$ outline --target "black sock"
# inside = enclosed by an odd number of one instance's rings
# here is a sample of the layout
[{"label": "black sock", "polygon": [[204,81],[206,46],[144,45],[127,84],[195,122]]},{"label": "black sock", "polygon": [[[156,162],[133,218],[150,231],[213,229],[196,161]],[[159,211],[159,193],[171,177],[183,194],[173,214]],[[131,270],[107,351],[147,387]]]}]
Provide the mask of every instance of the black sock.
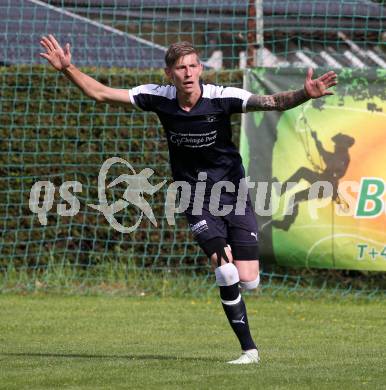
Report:
[{"label": "black sock", "polygon": [[251,336],[247,317],[246,306],[239,292],[238,283],[231,286],[220,286],[220,296],[222,301],[222,305],[229,322],[240,343],[242,350],[256,349],[256,346]]}]

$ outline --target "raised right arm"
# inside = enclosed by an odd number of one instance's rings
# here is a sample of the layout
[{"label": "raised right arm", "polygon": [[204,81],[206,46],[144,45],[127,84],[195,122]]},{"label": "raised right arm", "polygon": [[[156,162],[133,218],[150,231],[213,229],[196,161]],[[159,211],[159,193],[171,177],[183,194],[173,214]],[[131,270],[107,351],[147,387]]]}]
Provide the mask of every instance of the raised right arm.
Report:
[{"label": "raised right arm", "polygon": [[115,104],[131,104],[128,90],[124,89],[117,89],[108,87],[84,73],[80,71],[77,67],[71,64],[62,71],[64,75],[80,89],[82,90],[82,92],[92,99],[98,102],[110,103]]},{"label": "raised right arm", "polygon": [[52,66],[57,70],[60,71],[86,95],[98,102],[117,104],[122,104],[126,105],[131,103],[128,90],[124,89],[117,89],[108,87],[82,72],[77,67],[71,63],[70,45],[67,42],[64,51],[52,34],[47,37],[42,37],[40,44],[46,49],[46,53],[40,53],[40,56],[47,59]]}]

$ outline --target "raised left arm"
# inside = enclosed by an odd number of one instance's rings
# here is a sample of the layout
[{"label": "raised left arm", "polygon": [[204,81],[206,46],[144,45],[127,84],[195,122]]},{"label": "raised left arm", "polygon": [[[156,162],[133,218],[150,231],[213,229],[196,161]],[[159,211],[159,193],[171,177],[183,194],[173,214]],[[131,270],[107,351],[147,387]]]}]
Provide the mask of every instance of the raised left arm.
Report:
[{"label": "raised left arm", "polygon": [[293,91],[289,91],[277,93],[273,95],[253,95],[248,99],[246,107],[246,112],[257,111],[283,111],[297,106],[305,102],[310,99],[307,95],[304,89]]},{"label": "raised left arm", "polygon": [[337,75],[332,71],[326,73],[316,79],[312,80],[313,69],[309,67],[303,89],[292,91],[281,92],[273,95],[252,95],[248,100],[246,107],[246,111],[266,111],[271,110],[284,111],[295,107],[303,103],[312,98],[318,98],[327,95],[331,95],[334,93],[327,89],[337,84]]}]

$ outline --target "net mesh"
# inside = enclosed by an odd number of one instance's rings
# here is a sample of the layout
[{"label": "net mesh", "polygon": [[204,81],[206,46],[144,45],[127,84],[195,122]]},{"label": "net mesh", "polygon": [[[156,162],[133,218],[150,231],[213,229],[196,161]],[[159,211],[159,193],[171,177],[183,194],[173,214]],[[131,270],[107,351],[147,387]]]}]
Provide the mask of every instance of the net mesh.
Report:
[{"label": "net mesh", "polygon": [[[167,185],[171,183],[167,149],[162,129],[155,115],[96,103],[85,97],[61,75],[50,69],[39,56],[39,40],[42,35],[53,33],[62,44],[70,41],[74,63],[103,83],[118,88],[127,88],[146,83],[164,83],[163,58],[167,46],[177,40],[189,40],[198,48],[206,66],[205,81],[242,88],[242,67],[251,64],[270,66],[308,66],[311,60],[318,67],[336,61],[337,66],[384,66],[383,5],[359,1],[208,1],[197,0],[187,3],[175,0],[159,1],[88,0],[68,1],[0,0],[0,52],[1,104],[0,108],[1,162],[0,192],[2,233],[0,243],[1,289],[78,285],[83,286],[94,282],[136,286],[141,281],[143,286],[153,284],[163,289],[178,272],[186,272],[198,292],[200,283],[214,284],[207,259],[193,241],[183,217],[177,214],[175,225],[170,225],[165,218],[165,196]],[[112,157],[119,157],[129,162],[137,173],[146,168],[155,170],[150,182],[155,185],[167,179],[167,184],[155,194],[146,198],[153,210],[157,228],[145,217],[134,233],[126,234],[112,229],[103,214],[88,205],[98,203],[98,174],[103,162]],[[51,188],[54,193],[54,201],[46,211],[46,224],[30,208],[31,187],[38,181],[52,182],[42,188],[39,205],[44,205],[44,195]],[[79,201],[79,211],[73,215],[58,215],[62,204],[66,210],[71,208],[65,198],[63,182],[81,182],[81,189],[75,194]],[[138,208],[130,206],[114,215],[122,226],[131,226],[140,216]],[[121,183],[108,191],[109,204],[123,198],[126,187]],[[116,164],[109,172],[106,185],[128,169],[123,164]],[[237,144],[240,125],[240,115],[233,117],[234,138]],[[282,273],[269,273],[270,281],[284,278]],[[185,290],[175,283],[175,289]]]}]

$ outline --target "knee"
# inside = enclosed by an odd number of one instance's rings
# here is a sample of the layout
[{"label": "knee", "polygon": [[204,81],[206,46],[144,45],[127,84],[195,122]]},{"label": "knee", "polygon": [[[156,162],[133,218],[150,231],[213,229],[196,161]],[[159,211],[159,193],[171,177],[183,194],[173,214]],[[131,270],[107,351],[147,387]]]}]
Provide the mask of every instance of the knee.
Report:
[{"label": "knee", "polygon": [[223,287],[237,285],[240,281],[238,272],[236,266],[232,263],[227,263],[225,264],[215,268],[215,270],[216,282],[219,287]]},{"label": "knee", "polygon": [[[260,275],[258,272],[257,275],[250,275],[248,279],[246,280],[240,280],[239,284],[240,288],[241,288],[245,290],[253,290],[257,288],[259,286],[260,282]],[[245,278],[240,278],[243,279],[247,279]]]}]

